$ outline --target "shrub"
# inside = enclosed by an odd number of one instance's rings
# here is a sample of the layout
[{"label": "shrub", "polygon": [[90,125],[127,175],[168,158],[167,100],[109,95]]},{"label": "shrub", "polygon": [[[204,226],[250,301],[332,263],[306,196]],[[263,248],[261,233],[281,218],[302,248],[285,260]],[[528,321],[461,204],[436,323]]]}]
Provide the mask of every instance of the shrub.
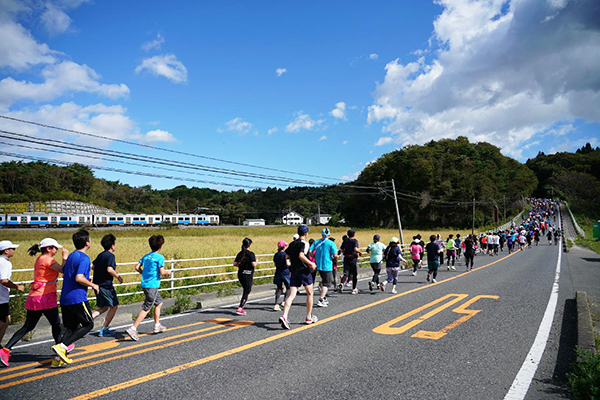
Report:
[{"label": "shrub", "polygon": [[600,355],[595,354],[590,351],[577,348],[577,353],[579,361],[573,363],[572,372],[567,373],[567,378],[572,391],[574,400],[600,400]]}]

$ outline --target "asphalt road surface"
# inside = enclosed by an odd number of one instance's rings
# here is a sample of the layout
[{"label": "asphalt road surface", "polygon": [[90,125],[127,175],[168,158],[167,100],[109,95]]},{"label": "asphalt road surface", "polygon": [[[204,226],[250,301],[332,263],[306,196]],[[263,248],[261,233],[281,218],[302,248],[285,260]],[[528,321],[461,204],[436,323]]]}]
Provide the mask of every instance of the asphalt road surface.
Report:
[{"label": "asphalt road surface", "polygon": [[[305,295],[298,296],[290,313],[291,331],[282,330],[278,322],[279,312],[272,311],[272,298],[247,304],[247,317],[234,315],[235,307],[192,312],[162,320],[169,329],[165,333],[142,335],[137,343],[120,334],[115,338],[89,336],[78,342],[72,357],[75,362],[65,369],[49,369],[50,342],[14,349],[10,368],[0,369],[0,398],[5,399],[32,399],[99,398],[122,399],[293,399],[304,398],[327,399],[504,399],[523,365],[533,345],[553,290],[560,247],[544,245],[509,255],[506,251],[495,257],[477,255],[475,271],[466,272],[462,261],[455,271],[440,270],[437,285],[426,282],[426,269],[421,269],[416,277],[404,270],[399,279],[398,294],[391,294],[389,284],[386,292],[370,292],[366,281],[359,282],[360,294],[331,294],[329,308],[315,308],[319,323],[303,325]],[[557,311],[553,316],[549,341],[542,340],[545,351],[531,383],[526,382],[526,399],[561,398],[564,394],[554,381],[564,361],[560,357],[573,332],[565,332],[565,316],[569,307],[566,299],[572,297],[568,264],[563,257]],[[150,332],[152,324],[143,324],[138,331]]]}]

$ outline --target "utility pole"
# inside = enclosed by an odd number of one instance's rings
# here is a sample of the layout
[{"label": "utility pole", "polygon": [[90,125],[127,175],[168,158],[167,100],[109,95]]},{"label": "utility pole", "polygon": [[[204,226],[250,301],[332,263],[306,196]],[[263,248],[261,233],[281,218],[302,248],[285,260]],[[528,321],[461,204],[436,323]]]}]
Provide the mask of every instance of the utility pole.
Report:
[{"label": "utility pole", "polygon": [[397,213],[397,217],[399,225],[400,243],[402,246],[404,243],[403,238],[403,234],[401,220],[398,203],[394,180],[392,178],[392,183],[394,195],[395,204]]},{"label": "utility pole", "polygon": [[475,219],[475,198],[473,198],[472,217],[472,235],[474,235]]},{"label": "utility pole", "polygon": [[316,224],[316,225],[320,225],[320,220],[321,222],[320,215],[320,204],[318,201],[317,205],[318,203],[318,220]]},{"label": "utility pole", "polygon": [[176,204],[177,212],[175,213],[179,214],[179,198],[177,198],[176,200]]},{"label": "utility pole", "polygon": [[505,224],[506,220],[506,197],[504,194],[503,198],[504,202],[504,216],[503,221]]}]

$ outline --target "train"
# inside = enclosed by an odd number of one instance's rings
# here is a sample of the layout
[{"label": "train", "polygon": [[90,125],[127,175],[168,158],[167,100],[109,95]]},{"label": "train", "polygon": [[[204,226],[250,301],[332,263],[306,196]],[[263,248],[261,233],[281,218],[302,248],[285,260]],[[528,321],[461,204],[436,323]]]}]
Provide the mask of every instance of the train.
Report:
[{"label": "train", "polygon": [[165,224],[186,226],[219,225],[221,218],[217,215],[195,214],[74,214],[52,213],[39,213],[26,213],[0,214],[0,226],[5,227],[62,227],[95,226],[103,227],[108,226],[157,226]]}]

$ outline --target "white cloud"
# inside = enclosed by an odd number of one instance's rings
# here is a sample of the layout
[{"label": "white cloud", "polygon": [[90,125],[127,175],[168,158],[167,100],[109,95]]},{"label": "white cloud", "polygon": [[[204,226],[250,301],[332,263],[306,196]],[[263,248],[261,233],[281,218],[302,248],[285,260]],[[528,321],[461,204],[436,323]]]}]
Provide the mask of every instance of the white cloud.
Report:
[{"label": "white cloud", "polygon": [[572,152],[584,146],[589,142],[593,148],[600,146],[600,139],[594,137],[588,138],[582,138],[574,141],[566,140],[560,144],[551,148],[546,154],[553,154],[559,152]]},{"label": "white cloud", "polygon": [[278,132],[278,128],[274,127],[272,128],[267,131],[268,135],[272,135],[274,133]]},{"label": "white cloud", "polygon": [[72,21],[70,17],[62,10],[51,3],[46,3],[46,10],[40,17],[43,24],[46,30],[52,35],[57,35],[66,32],[69,28]]},{"label": "white cloud", "polygon": [[38,43],[26,29],[21,25],[13,21],[0,19],[0,68],[7,67],[11,68],[17,71],[22,71],[39,64],[48,64],[56,62],[55,56],[57,53],[52,51],[47,45]]},{"label": "white cloud", "polygon": [[346,140],[342,142],[342,145],[345,145],[349,142]]},{"label": "white cloud", "polygon": [[340,176],[340,180],[345,181],[355,181],[358,177],[360,173],[361,172],[352,172],[354,173],[350,173],[341,177]]},{"label": "white cloud", "polygon": [[275,72],[276,72],[277,76],[280,77],[285,73],[287,73],[287,69],[285,68],[277,68]]},{"label": "white cloud", "polygon": [[[384,122],[383,131],[393,136],[395,142],[402,145],[462,135],[476,141],[488,141],[501,147],[504,153],[519,158],[522,154],[522,145],[545,133],[558,123],[580,119],[592,122],[600,122],[600,75],[597,68],[600,63],[600,9],[595,6],[595,0],[583,0],[566,5],[567,1],[550,0],[551,8],[544,2],[536,0],[512,1],[507,7],[504,0],[439,0],[444,9],[434,23],[433,44],[436,56],[430,63],[423,59],[403,64],[396,60],[387,64],[385,80],[377,85],[374,104],[369,107],[368,122]],[[553,19],[542,23],[552,13]]]},{"label": "white cloud", "polygon": [[236,131],[242,133],[247,133],[253,128],[253,124],[243,120],[242,118],[238,117],[229,121],[225,124],[228,130],[231,131]]},{"label": "white cloud", "polygon": [[290,122],[286,127],[286,132],[298,132],[302,130],[312,130],[316,127],[323,124],[325,121],[322,119],[316,121],[311,119],[309,115],[303,113],[301,110],[297,115],[294,121]]},{"label": "white cloud", "polygon": [[106,97],[114,99],[129,96],[129,88],[123,84],[103,84],[99,83],[100,75],[86,65],[81,65],[68,60],[61,63],[47,66],[41,72],[44,82],[38,83],[14,80],[11,76],[0,81],[0,106],[8,107],[17,101],[28,100],[37,102],[53,100],[67,93],[82,92],[94,93]]},{"label": "white cloud", "polygon": [[381,146],[392,143],[393,142],[393,138],[391,137],[382,137],[373,145],[376,146]]},{"label": "white cloud", "polygon": [[377,56],[379,55],[375,53],[372,53],[369,55],[369,59],[372,60],[377,60],[379,56]]},{"label": "white cloud", "polygon": [[321,141],[329,139],[327,137],[327,136],[324,135],[320,137],[318,141]]},{"label": "white cloud", "polygon": [[140,140],[144,142],[175,142],[176,140],[174,136],[167,131],[161,130],[154,130],[146,133]]},{"label": "white cloud", "polygon": [[160,55],[149,58],[143,60],[141,64],[136,67],[135,72],[138,73],[145,69],[154,75],[159,76],[163,76],[175,83],[183,83],[187,81],[187,68],[179,61],[175,55],[171,54],[167,54],[165,55]]},{"label": "white cloud", "polygon": [[346,104],[343,102],[338,102],[335,109],[330,112],[330,116],[331,115],[337,119],[346,119],[346,111],[345,113],[346,108]]},{"label": "white cloud", "polygon": [[159,50],[161,46],[164,42],[165,41],[163,37],[160,33],[158,33],[155,39],[151,41],[147,42],[142,45],[142,50],[146,52],[150,51],[151,50]]}]

